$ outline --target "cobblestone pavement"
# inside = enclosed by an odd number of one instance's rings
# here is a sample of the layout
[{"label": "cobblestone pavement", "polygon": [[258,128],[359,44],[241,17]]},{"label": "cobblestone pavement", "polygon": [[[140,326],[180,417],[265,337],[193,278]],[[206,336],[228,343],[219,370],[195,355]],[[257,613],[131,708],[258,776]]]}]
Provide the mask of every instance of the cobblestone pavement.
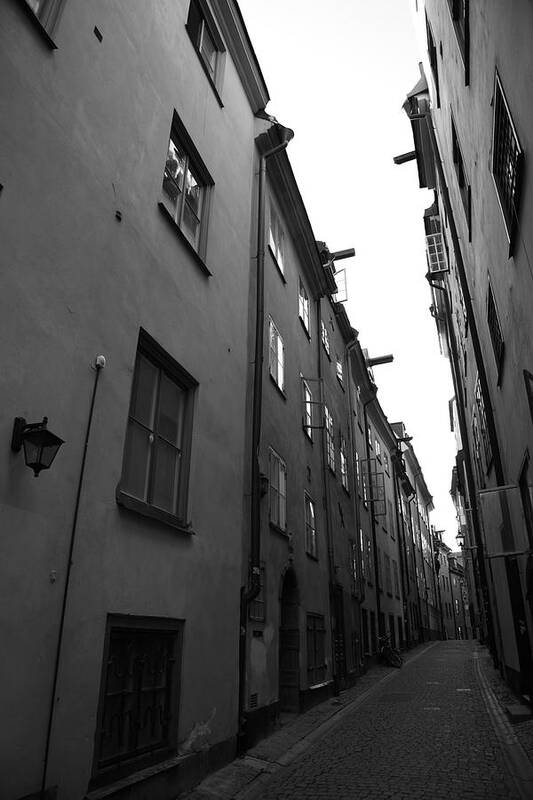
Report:
[{"label": "cobblestone pavement", "polygon": [[522,800],[533,797],[533,766],[507,721],[492,687],[500,685],[497,675],[490,673],[485,654],[474,642],[447,641],[438,643],[411,656],[403,669],[393,672],[378,667],[367,679],[367,685],[354,688],[348,704],[332,717],[331,704],[322,704],[324,712],[331,712],[325,722],[318,717],[314,731],[309,730],[300,737],[294,729],[298,722],[261,743],[245,757],[204,781],[190,797],[194,800],[218,798],[242,800],[446,800],[451,796],[463,800]]}]

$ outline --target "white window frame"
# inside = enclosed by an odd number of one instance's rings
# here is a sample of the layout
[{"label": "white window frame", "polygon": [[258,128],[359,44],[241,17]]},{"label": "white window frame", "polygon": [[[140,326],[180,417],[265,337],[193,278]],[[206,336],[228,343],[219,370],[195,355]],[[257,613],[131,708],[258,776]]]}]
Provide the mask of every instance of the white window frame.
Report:
[{"label": "white window frame", "polygon": [[324,407],[326,442],[327,459],[328,465],[332,472],[335,472],[335,454],[334,433],[333,418],[326,404]]},{"label": "white window frame", "polygon": [[285,461],[280,456],[273,448],[269,448],[269,521],[282,531],[286,531],[287,525],[287,470]]},{"label": "white window frame", "polygon": [[326,326],[323,320],[321,320],[321,341],[328,358],[331,358],[330,353],[330,349],[329,334]]},{"label": "white window frame", "polygon": [[304,508],[305,530],[305,541],[307,554],[314,558],[318,558],[317,551],[317,540],[316,517],[315,505],[310,495],[305,490],[304,495]]},{"label": "white window frame", "polygon": [[283,340],[272,318],[273,317],[269,317],[269,373],[273,380],[281,391],[284,392],[284,367],[285,365]]},{"label": "white window frame", "polygon": [[348,481],[348,472],[346,450],[346,440],[341,435],[340,444],[340,465],[341,483],[344,489],[347,491],[349,490]]},{"label": "white window frame", "polygon": [[283,279],[285,275],[284,254],[284,241],[285,237],[279,214],[271,202],[270,207],[269,238],[269,248]]},{"label": "white window frame", "polygon": [[336,358],[336,375],[338,380],[343,387],[344,385],[343,366],[342,359],[340,359],[337,353]]},{"label": "white window frame", "polygon": [[308,335],[310,332],[310,307],[309,296],[301,278],[299,278],[299,317]]},{"label": "white window frame", "polygon": [[313,396],[311,390],[307,381],[302,378],[303,408],[303,429],[308,438],[312,441],[313,438],[312,434],[313,418]]}]

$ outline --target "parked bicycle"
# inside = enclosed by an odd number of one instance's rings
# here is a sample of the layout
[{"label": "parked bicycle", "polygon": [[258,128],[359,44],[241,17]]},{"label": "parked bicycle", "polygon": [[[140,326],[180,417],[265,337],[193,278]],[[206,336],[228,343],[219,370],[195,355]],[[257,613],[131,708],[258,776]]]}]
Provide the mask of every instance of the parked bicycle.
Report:
[{"label": "parked bicycle", "polygon": [[403,659],[400,653],[391,643],[391,638],[390,634],[384,634],[378,636],[378,650],[380,658],[383,662],[391,666],[399,668],[403,665]]}]

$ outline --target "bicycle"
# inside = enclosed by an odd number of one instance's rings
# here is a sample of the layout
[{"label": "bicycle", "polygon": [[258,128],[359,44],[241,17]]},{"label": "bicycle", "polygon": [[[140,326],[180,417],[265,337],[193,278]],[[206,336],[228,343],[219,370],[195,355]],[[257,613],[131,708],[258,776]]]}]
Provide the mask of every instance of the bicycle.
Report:
[{"label": "bicycle", "polygon": [[380,659],[392,667],[400,668],[403,664],[403,658],[398,650],[391,645],[391,638],[390,634],[378,635],[378,648]]}]

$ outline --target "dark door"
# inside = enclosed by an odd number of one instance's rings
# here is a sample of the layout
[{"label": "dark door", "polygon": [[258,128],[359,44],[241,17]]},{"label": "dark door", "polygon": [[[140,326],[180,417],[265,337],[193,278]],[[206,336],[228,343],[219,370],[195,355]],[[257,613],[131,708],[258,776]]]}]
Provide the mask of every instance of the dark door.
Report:
[{"label": "dark door", "polygon": [[298,598],[296,577],[293,571],[289,569],[284,578],[281,599],[281,623],[279,633],[279,690],[280,710],[288,712],[299,712],[299,660],[300,642]]}]

